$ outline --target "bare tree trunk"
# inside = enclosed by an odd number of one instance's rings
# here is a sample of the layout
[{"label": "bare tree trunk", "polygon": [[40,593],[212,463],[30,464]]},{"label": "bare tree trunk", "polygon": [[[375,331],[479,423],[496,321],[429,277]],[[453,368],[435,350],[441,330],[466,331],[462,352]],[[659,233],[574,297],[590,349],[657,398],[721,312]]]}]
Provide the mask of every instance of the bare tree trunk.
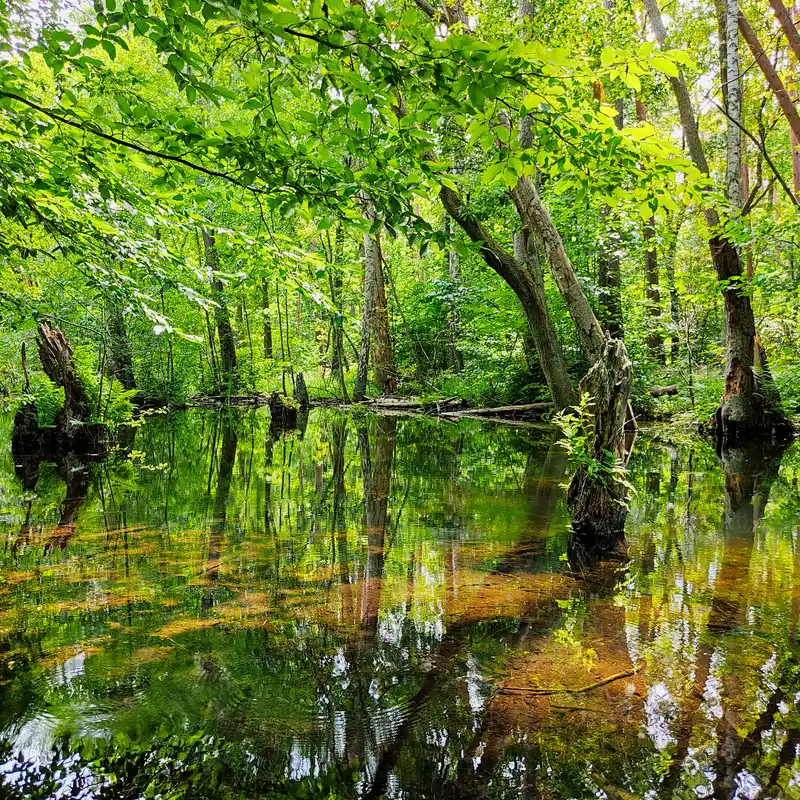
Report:
[{"label": "bare tree trunk", "polygon": [[[622,305],[621,300],[621,263],[619,253],[619,234],[613,224],[612,211],[606,206],[601,211],[601,216],[605,223],[606,234],[598,277],[598,286],[600,290],[600,300],[604,313],[602,322],[612,337],[621,338],[624,330]],[[618,100],[616,104],[617,112],[614,123],[619,131],[624,125],[622,101]],[[607,10],[613,10],[613,4],[606,1],[605,6]]]},{"label": "bare tree trunk", "polygon": [[264,357],[267,359],[273,359],[273,346],[269,291],[269,283],[268,278],[264,277],[261,284],[262,292],[263,335],[263,343]]},{"label": "bare tree trunk", "polygon": [[655,329],[647,336],[647,344],[652,356],[659,361],[664,362],[664,341],[659,329],[661,322],[661,303],[660,278],[655,238],[655,220],[652,216],[644,226],[645,270],[647,289],[648,313],[651,323]]},{"label": "bare tree trunk", "polygon": [[567,408],[574,403],[575,397],[547,306],[544,291],[544,279],[529,228],[523,230],[528,258],[526,264],[522,264],[502,247],[466,209],[457,193],[445,186],[440,191],[440,198],[446,210],[472,241],[480,244],[480,253],[484,260],[514,291],[521,303],[538,351],[540,362],[557,409]]},{"label": "bare tree trunk", "polygon": [[[739,253],[731,242],[723,238],[719,232],[720,218],[715,208],[705,207],[704,214],[710,233],[709,243],[713,262],[718,278],[724,285],[726,372],[725,393],[715,416],[716,434],[724,440],[733,443],[739,436],[768,435],[778,432],[786,433],[790,430],[780,403],[780,398],[768,375],[764,381],[757,380],[755,372],[757,358],[754,315],[749,297],[741,292],[738,284],[745,275]],[[674,92],[687,145],[694,164],[704,174],[709,175],[709,168],[699,135],[695,116],[684,77],[682,73],[669,79]],[[658,42],[663,45],[666,39],[666,32],[656,0],[643,0],[650,25]]]},{"label": "bare tree trunk", "polygon": [[374,293],[371,319],[373,342],[373,366],[375,373],[376,382],[383,393],[393,393],[396,389],[396,367],[392,346],[384,277],[383,260],[380,238],[376,233],[373,242],[375,260],[373,281]]},{"label": "bare tree trunk", "polygon": [[109,373],[127,390],[133,390],[137,388],[136,383],[130,343],[124,318],[121,310],[115,304],[109,304],[108,308],[109,318],[109,328],[111,336],[110,348],[111,354]]},{"label": "bare tree trunk", "polygon": [[41,321],[38,325],[38,350],[44,372],[54,384],[63,388],[65,395],[64,404],[56,420],[56,427],[68,433],[74,425],[87,422],[91,415],[89,397],[77,371],[71,346],[61,330]]},{"label": "bare tree trunk", "polygon": [[[461,284],[461,270],[459,256],[455,248],[450,245],[446,252],[448,275],[451,286],[451,297],[448,310],[448,334],[447,363],[448,367],[456,372],[462,371],[464,366],[463,355],[458,345],[461,331],[460,304],[458,294]],[[443,221],[444,233],[449,237],[452,233],[449,215],[445,211]]]},{"label": "bare tree trunk", "polygon": [[738,25],[742,35],[776,99],[795,139],[800,139],[800,116],[790,95],[756,35],[743,13],[738,13]]},{"label": "bare tree trunk", "polygon": [[[531,181],[522,178],[511,193],[521,218],[530,230],[535,232],[542,241],[557,286],[565,302],[576,329],[580,343],[590,363],[590,370],[581,382],[581,389],[590,395],[594,404],[594,457],[607,465],[609,458],[623,463],[627,460],[626,429],[629,417],[629,403],[632,384],[632,368],[624,342],[604,332],[579,283],[560,236]],[[570,484],[567,499],[575,530],[585,535],[610,539],[622,535],[626,513],[624,504],[625,490],[619,483],[607,477],[591,476],[585,468],[578,468]]]},{"label": "bare tree trunk", "polygon": [[365,399],[370,355],[371,335],[371,320],[373,315],[375,270],[379,254],[375,246],[373,237],[368,234],[364,234],[364,294],[361,327],[361,335],[356,378],[353,390],[353,402],[360,402]]},{"label": "bare tree trunk", "polygon": [[727,88],[726,109],[728,117],[727,131],[726,184],[726,192],[731,208],[737,212],[741,210],[743,204],[741,130],[742,124],[742,92],[739,62],[739,34],[738,25],[739,11],[738,0],[725,0],[725,26],[724,35],[726,46],[726,80]]},{"label": "bare tree trunk", "polygon": [[790,46],[798,60],[800,60],[800,36],[792,18],[792,14],[788,8],[783,4],[782,0],[769,0],[770,4],[773,9]]},{"label": "bare tree trunk", "polygon": [[219,341],[221,366],[221,384],[220,389],[224,391],[235,382],[235,376],[237,365],[236,347],[223,285],[217,274],[219,270],[219,260],[215,245],[215,237],[203,228],[202,233],[204,245],[206,265],[211,275],[211,288],[212,296],[216,304],[214,314]]}]

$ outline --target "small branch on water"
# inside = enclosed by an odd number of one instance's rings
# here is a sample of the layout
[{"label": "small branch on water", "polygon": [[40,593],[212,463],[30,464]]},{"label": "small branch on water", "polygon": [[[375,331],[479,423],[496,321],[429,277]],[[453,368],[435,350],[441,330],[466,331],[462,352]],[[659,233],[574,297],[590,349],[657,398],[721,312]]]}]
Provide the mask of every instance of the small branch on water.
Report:
[{"label": "small branch on water", "polygon": [[506,694],[510,695],[519,694],[538,696],[543,696],[563,694],[582,694],[607,685],[624,678],[633,676],[639,673],[646,663],[643,660],[632,669],[616,673],[602,680],[592,684],[575,689],[565,688],[545,688],[541,689],[532,687],[508,686],[500,687],[497,691],[498,694]]}]

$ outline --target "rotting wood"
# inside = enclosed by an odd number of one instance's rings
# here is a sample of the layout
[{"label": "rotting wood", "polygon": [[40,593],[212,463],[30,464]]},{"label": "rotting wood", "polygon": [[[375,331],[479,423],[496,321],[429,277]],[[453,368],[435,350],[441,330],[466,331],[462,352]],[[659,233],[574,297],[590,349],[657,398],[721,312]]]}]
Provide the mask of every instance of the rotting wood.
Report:
[{"label": "rotting wood", "polygon": [[672,385],[651,387],[648,391],[648,395],[655,398],[665,396],[673,396],[679,394],[677,383]]}]

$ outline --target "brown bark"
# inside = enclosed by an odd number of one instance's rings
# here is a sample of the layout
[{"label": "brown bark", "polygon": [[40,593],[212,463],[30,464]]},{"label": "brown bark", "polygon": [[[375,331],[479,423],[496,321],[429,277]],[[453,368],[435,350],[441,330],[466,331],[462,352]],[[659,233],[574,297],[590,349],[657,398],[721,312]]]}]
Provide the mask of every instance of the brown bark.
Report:
[{"label": "brown bark", "polygon": [[795,139],[800,139],[800,116],[790,95],[786,89],[777,71],[772,64],[757,36],[742,12],[740,12],[738,20],[740,31],[763,74],[770,89],[774,94],[783,114],[787,121]]},{"label": "brown bark", "polygon": [[109,373],[127,390],[133,390],[137,388],[132,358],[131,347],[123,314],[115,305],[110,305],[109,310],[109,326],[111,337],[110,346],[111,356]]},{"label": "brown bark", "polygon": [[262,302],[263,324],[263,345],[264,357],[267,359],[273,359],[273,344],[269,292],[269,281],[265,276],[262,280]]},{"label": "brown bark", "polygon": [[45,322],[39,322],[38,327],[38,350],[44,372],[54,384],[63,388],[65,395],[64,405],[59,415],[58,427],[64,426],[68,428],[74,424],[88,421],[91,413],[88,395],[77,372],[72,349],[67,339],[61,331]]},{"label": "brown bark", "polygon": [[800,36],[792,18],[790,10],[783,4],[781,0],[769,0],[771,6],[783,30],[789,44],[798,60],[800,60]]},{"label": "brown bark", "polygon": [[[719,235],[720,216],[715,208],[705,207],[704,214],[710,233],[709,243],[712,259],[718,278],[723,284],[723,296],[725,311],[726,389],[715,418],[716,435],[724,441],[733,442],[741,435],[764,435],[779,432],[786,433],[789,429],[776,392],[772,387],[768,393],[761,391],[754,370],[757,358],[754,315],[749,297],[740,291],[740,281],[745,276],[740,254],[733,244]],[[695,166],[706,175],[710,174],[685,80],[681,73],[670,80],[676,99],[688,149]],[[644,0],[646,12],[652,29],[660,45],[667,39],[657,0]]]},{"label": "brown bark", "polygon": [[[528,228],[540,237],[554,278],[575,326],[582,347],[590,363],[590,370],[581,382],[581,390],[590,394],[593,403],[594,425],[593,456],[610,467],[609,461],[624,462],[627,457],[626,431],[632,382],[632,368],[624,342],[603,331],[580,285],[561,238],[539,196],[534,185],[528,179],[521,179],[512,193],[518,212]],[[570,484],[567,499],[575,531],[593,538],[614,539],[623,531],[626,509],[624,505],[625,489],[608,475],[591,477],[584,468],[578,468]]]},{"label": "brown bark", "polygon": [[574,403],[575,397],[547,307],[544,291],[544,279],[532,239],[530,228],[525,228],[523,232],[529,257],[525,266],[500,245],[467,210],[456,192],[444,186],[440,192],[440,198],[445,209],[472,241],[480,245],[480,253],[483,259],[512,289],[520,300],[538,351],[540,362],[557,409],[567,408]]},{"label": "brown bark", "polygon": [[211,293],[216,305],[214,311],[214,315],[219,342],[221,366],[220,384],[219,389],[226,391],[230,385],[235,384],[235,375],[237,368],[237,361],[235,341],[222,281],[218,278],[219,260],[215,244],[215,237],[204,228],[202,234],[205,252],[206,265],[211,275]]},{"label": "brown bark", "polygon": [[373,341],[373,364],[376,382],[383,393],[393,393],[397,388],[396,369],[392,345],[385,285],[382,252],[380,238],[377,234],[374,238],[374,247],[376,251],[373,281],[374,293],[371,321]]}]

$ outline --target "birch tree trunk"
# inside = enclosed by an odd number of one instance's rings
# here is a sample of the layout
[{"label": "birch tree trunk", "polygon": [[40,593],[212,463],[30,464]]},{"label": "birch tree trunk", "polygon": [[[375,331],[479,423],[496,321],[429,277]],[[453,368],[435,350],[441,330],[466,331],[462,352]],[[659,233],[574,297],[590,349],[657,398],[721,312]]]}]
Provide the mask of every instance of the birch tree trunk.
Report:
[{"label": "birch tree trunk", "polygon": [[743,203],[741,133],[742,119],[742,103],[741,80],[739,64],[739,38],[738,21],[739,15],[738,0],[725,0],[725,29],[726,83],[727,87],[726,98],[727,121],[726,154],[726,194],[732,210],[736,212],[741,210]]}]

